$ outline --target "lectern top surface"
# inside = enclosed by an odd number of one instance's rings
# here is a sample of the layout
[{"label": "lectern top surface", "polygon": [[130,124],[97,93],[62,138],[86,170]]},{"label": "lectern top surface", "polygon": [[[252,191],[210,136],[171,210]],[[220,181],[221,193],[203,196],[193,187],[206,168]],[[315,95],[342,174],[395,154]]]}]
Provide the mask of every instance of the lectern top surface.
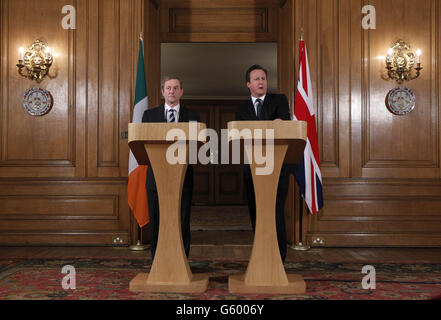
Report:
[{"label": "lectern top surface", "polygon": [[177,140],[206,142],[206,132],[201,130],[206,129],[206,124],[204,123],[193,121],[195,122],[189,122],[171,123],[161,122],[155,123],[151,122],[147,123],[129,123],[128,141],[129,143],[137,141],[151,142],[156,143],[161,142],[168,143],[172,143]]},{"label": "lectern top surface", "polygon": [[229,141],[241,139],[263,139],[267,138],[267,134],[271,134],[266,130],[270,130],[274,140],[296,140],[298,139],[307,141],[307,122],[303,121],[279,120],[273,120],[271,121],[234,121],[228,122],[229,137]]}]

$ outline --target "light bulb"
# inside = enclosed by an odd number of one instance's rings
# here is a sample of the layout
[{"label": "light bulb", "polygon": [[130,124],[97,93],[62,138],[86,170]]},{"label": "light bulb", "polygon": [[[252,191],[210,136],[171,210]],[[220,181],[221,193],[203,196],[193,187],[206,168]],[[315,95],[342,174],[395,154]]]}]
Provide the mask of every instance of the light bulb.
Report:
[{"label": "light bulb", "polygon": [[417,49],[416,51],[417,59],[417,63],[421,63],[421,55],[422,53],[420,49]]}]

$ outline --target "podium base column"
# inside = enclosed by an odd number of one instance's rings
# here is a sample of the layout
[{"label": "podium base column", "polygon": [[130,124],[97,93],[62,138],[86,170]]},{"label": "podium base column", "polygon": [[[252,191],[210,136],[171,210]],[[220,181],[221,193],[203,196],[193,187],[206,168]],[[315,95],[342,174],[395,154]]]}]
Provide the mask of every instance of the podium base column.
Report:
[{"label": "podium base column", "polygon": [[148,282],[149,273],[139,273],[136,277],[131,280],[129,286],[129,290],[133,292],[165,292],[188,293],[201,293],[206,291],[208,284],[209,274],[192,274],[192,280],[188,283],[183,283],[161,282]]},{"label": "podium base column", "polygon": [[300,294],[306,292],[306,284],[302,276],[295,274],[287,274],[288,281],[288,285],[284,286],[270,285],[257,285],[253,284],[249,285],[245,284],[245,274],[241,274],[239,275],[231,275],[229,278],[228,287],[230,292],[235,293],[252,293],[275,294]]}]

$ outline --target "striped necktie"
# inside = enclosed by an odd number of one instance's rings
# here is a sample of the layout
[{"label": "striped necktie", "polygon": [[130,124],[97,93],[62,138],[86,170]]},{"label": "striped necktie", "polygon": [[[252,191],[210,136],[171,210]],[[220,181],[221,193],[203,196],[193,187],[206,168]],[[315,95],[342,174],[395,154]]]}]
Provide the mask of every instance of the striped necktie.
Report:
[{"label": "striped necktie", "polygon": [[176,110],[174,109],[169,109],[168,112],[169,113],[168,118],[168,122],[175,122],[176,118],[175,120],[175,114]]},{"label": "striped necktie", "polygon": [[257,118],[259,119],[261,118],[262,106],[263,106],[262,101],[261,99],[257,99],[256,102]]}]

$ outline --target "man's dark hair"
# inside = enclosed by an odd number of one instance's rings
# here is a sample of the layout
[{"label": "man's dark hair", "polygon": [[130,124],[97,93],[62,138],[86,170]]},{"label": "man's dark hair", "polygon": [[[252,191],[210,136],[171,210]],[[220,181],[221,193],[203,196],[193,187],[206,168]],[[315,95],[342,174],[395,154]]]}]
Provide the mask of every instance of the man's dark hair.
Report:
[{"label": "man's dark hair", "polygon": [[263,67],[260,65],[254,64],[256,65],[253,65],[247,70],[246,75],[246,81],[247,83],[250,82],[250,73],[255,70],[260,70],[264,71],[266,78],[267,76],[267,70]]}]

